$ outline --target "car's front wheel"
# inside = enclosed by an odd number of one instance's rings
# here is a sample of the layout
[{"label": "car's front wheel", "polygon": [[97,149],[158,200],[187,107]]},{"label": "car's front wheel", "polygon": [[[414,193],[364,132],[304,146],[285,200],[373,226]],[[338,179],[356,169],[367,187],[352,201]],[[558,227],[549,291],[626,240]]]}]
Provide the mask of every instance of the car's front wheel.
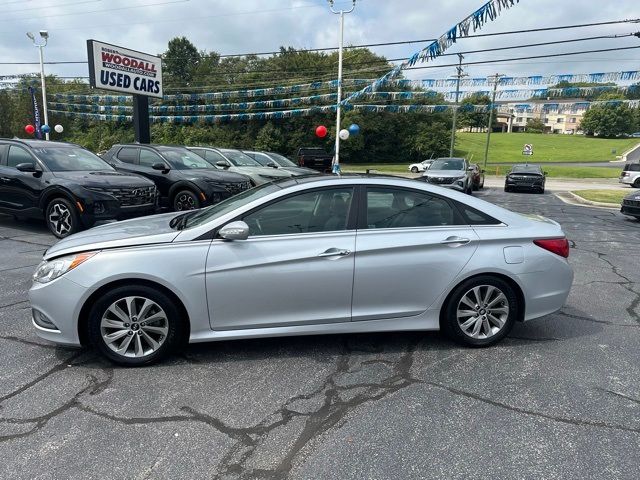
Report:
[{"label": "car's front wheel", "polygon": [[125,366],[140,366],[158,361],[165,357],[180,343],[183,333],[180,311],[171,298],[155,288],[144,286],[122,286],[109,291],[94,304],[89,315],[88,334],[92,345],[105,356],[115,363]]},{"label": "car's front wheel", "polygon": [[457,287],[452,294],[443,309],[441,320],[441,328],[456,341],[469,346],[480,347],[492,345],[504,338],[512,328],[518,313],[518,298],[513,288],[505,281],[497,277],[484,275],[467,280]]},{"label": "car's front wheel", "polygon": [[415,174],[419,172],[417,171],[419,171],[417,167],[415,167],[415,166],[411,168],[411,172]]},{"label": "car's front wheel", "polygon": [[189,190],[178,191],[174,197],[173,206],[174,211],[183,211],[196,209],[200,208],[201,204],[199,199],[197,195],[193,192]]},{"label": "car's front wheel", "polygon": [[45,219],[48,229],[58,238],[64,238],[78,231],[80,223],[78,214],[73,204],[65,198],[53,198],[48,204],[45,211]]}]

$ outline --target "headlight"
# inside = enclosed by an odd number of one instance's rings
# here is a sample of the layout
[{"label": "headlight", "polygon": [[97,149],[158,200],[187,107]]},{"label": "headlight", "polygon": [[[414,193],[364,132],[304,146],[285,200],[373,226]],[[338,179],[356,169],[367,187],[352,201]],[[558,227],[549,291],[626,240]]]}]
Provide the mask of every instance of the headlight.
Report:
[{"label": "headlight", "polygon": [[85,252],[77,254],[58,258],[54,260],[41,262],[37,268],[33,276],[33,280],[40,283],[47,283],[57,278],[78,266],[96,254],[98,252]]}]

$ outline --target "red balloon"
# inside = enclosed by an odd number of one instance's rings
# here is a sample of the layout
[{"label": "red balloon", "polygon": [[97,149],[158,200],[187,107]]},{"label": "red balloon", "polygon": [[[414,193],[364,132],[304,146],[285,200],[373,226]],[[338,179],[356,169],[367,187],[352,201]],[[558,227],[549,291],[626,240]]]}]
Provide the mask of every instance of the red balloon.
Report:
[{"label": "red balloon", "polygon": [[28,134],[32,134],[35,132],[35,128],[33,125],[29,124],[25,126],[25,132]]},{"label": "red balloon", "polygon": [[315,132],[318,138],[324,138],[327,134],[327,129],[325,126],[321,125],[316,128]]}]

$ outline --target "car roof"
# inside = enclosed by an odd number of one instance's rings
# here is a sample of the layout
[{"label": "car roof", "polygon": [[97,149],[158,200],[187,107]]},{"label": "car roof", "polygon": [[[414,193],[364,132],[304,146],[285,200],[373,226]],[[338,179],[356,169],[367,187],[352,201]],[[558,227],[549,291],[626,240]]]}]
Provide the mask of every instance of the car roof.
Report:
[{"label": "car roof", "polygon": [[18,143],[33,148],[40,148],[48,146],[58,146],[56,147],[71,146],[84,148],[77,144],[68,142],[52,141],[43,140],[37,139],[30,139],[8,138],[0,138],[0,141],[5,141]]}]

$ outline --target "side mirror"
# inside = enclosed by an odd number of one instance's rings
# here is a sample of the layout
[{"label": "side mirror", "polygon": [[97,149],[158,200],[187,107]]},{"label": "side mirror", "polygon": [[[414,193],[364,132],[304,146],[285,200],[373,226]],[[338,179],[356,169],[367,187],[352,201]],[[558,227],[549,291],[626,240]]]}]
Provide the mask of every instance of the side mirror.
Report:
[{"label": "side mirror", "polygon": [[249,226],[245,222],[241,221],[236,221],[228,224],[223,227],[219,230],[219,236],[224,239],[229,240],[246,240],[249,236]]},{"label": "side mirror", "polygon": [[483,173],[484,175],[485,171],[484,168],[483,170],[482,168],[481,173]]},{"label": "side mirror", "polygon": [[276,163],[272,162],[271,162],[266,165],[269,167],[276,168],[277,170],[278,166]]},{"label": "side mirror", "polygon": [[34,163],[23,163],[16,165],[16,169],[21,172],[30,173],[34,173],[37,171]]},{"label": "side mirror", "polygon": [[170,171],[170,167],[167,165],[161,162],[157,162],[152,165],[152,169],[162,171],[162,173],[167,173]]},{"label": "side mirror", "polygon": [[543,173],[544,176],[548,175],[548,173],[549,172],[545,171]]},{"label": "side mirror", "polygon": [[215,165],[218,167],[227,169],[229,166],[227,162],[223,160],[218,160]]}]

